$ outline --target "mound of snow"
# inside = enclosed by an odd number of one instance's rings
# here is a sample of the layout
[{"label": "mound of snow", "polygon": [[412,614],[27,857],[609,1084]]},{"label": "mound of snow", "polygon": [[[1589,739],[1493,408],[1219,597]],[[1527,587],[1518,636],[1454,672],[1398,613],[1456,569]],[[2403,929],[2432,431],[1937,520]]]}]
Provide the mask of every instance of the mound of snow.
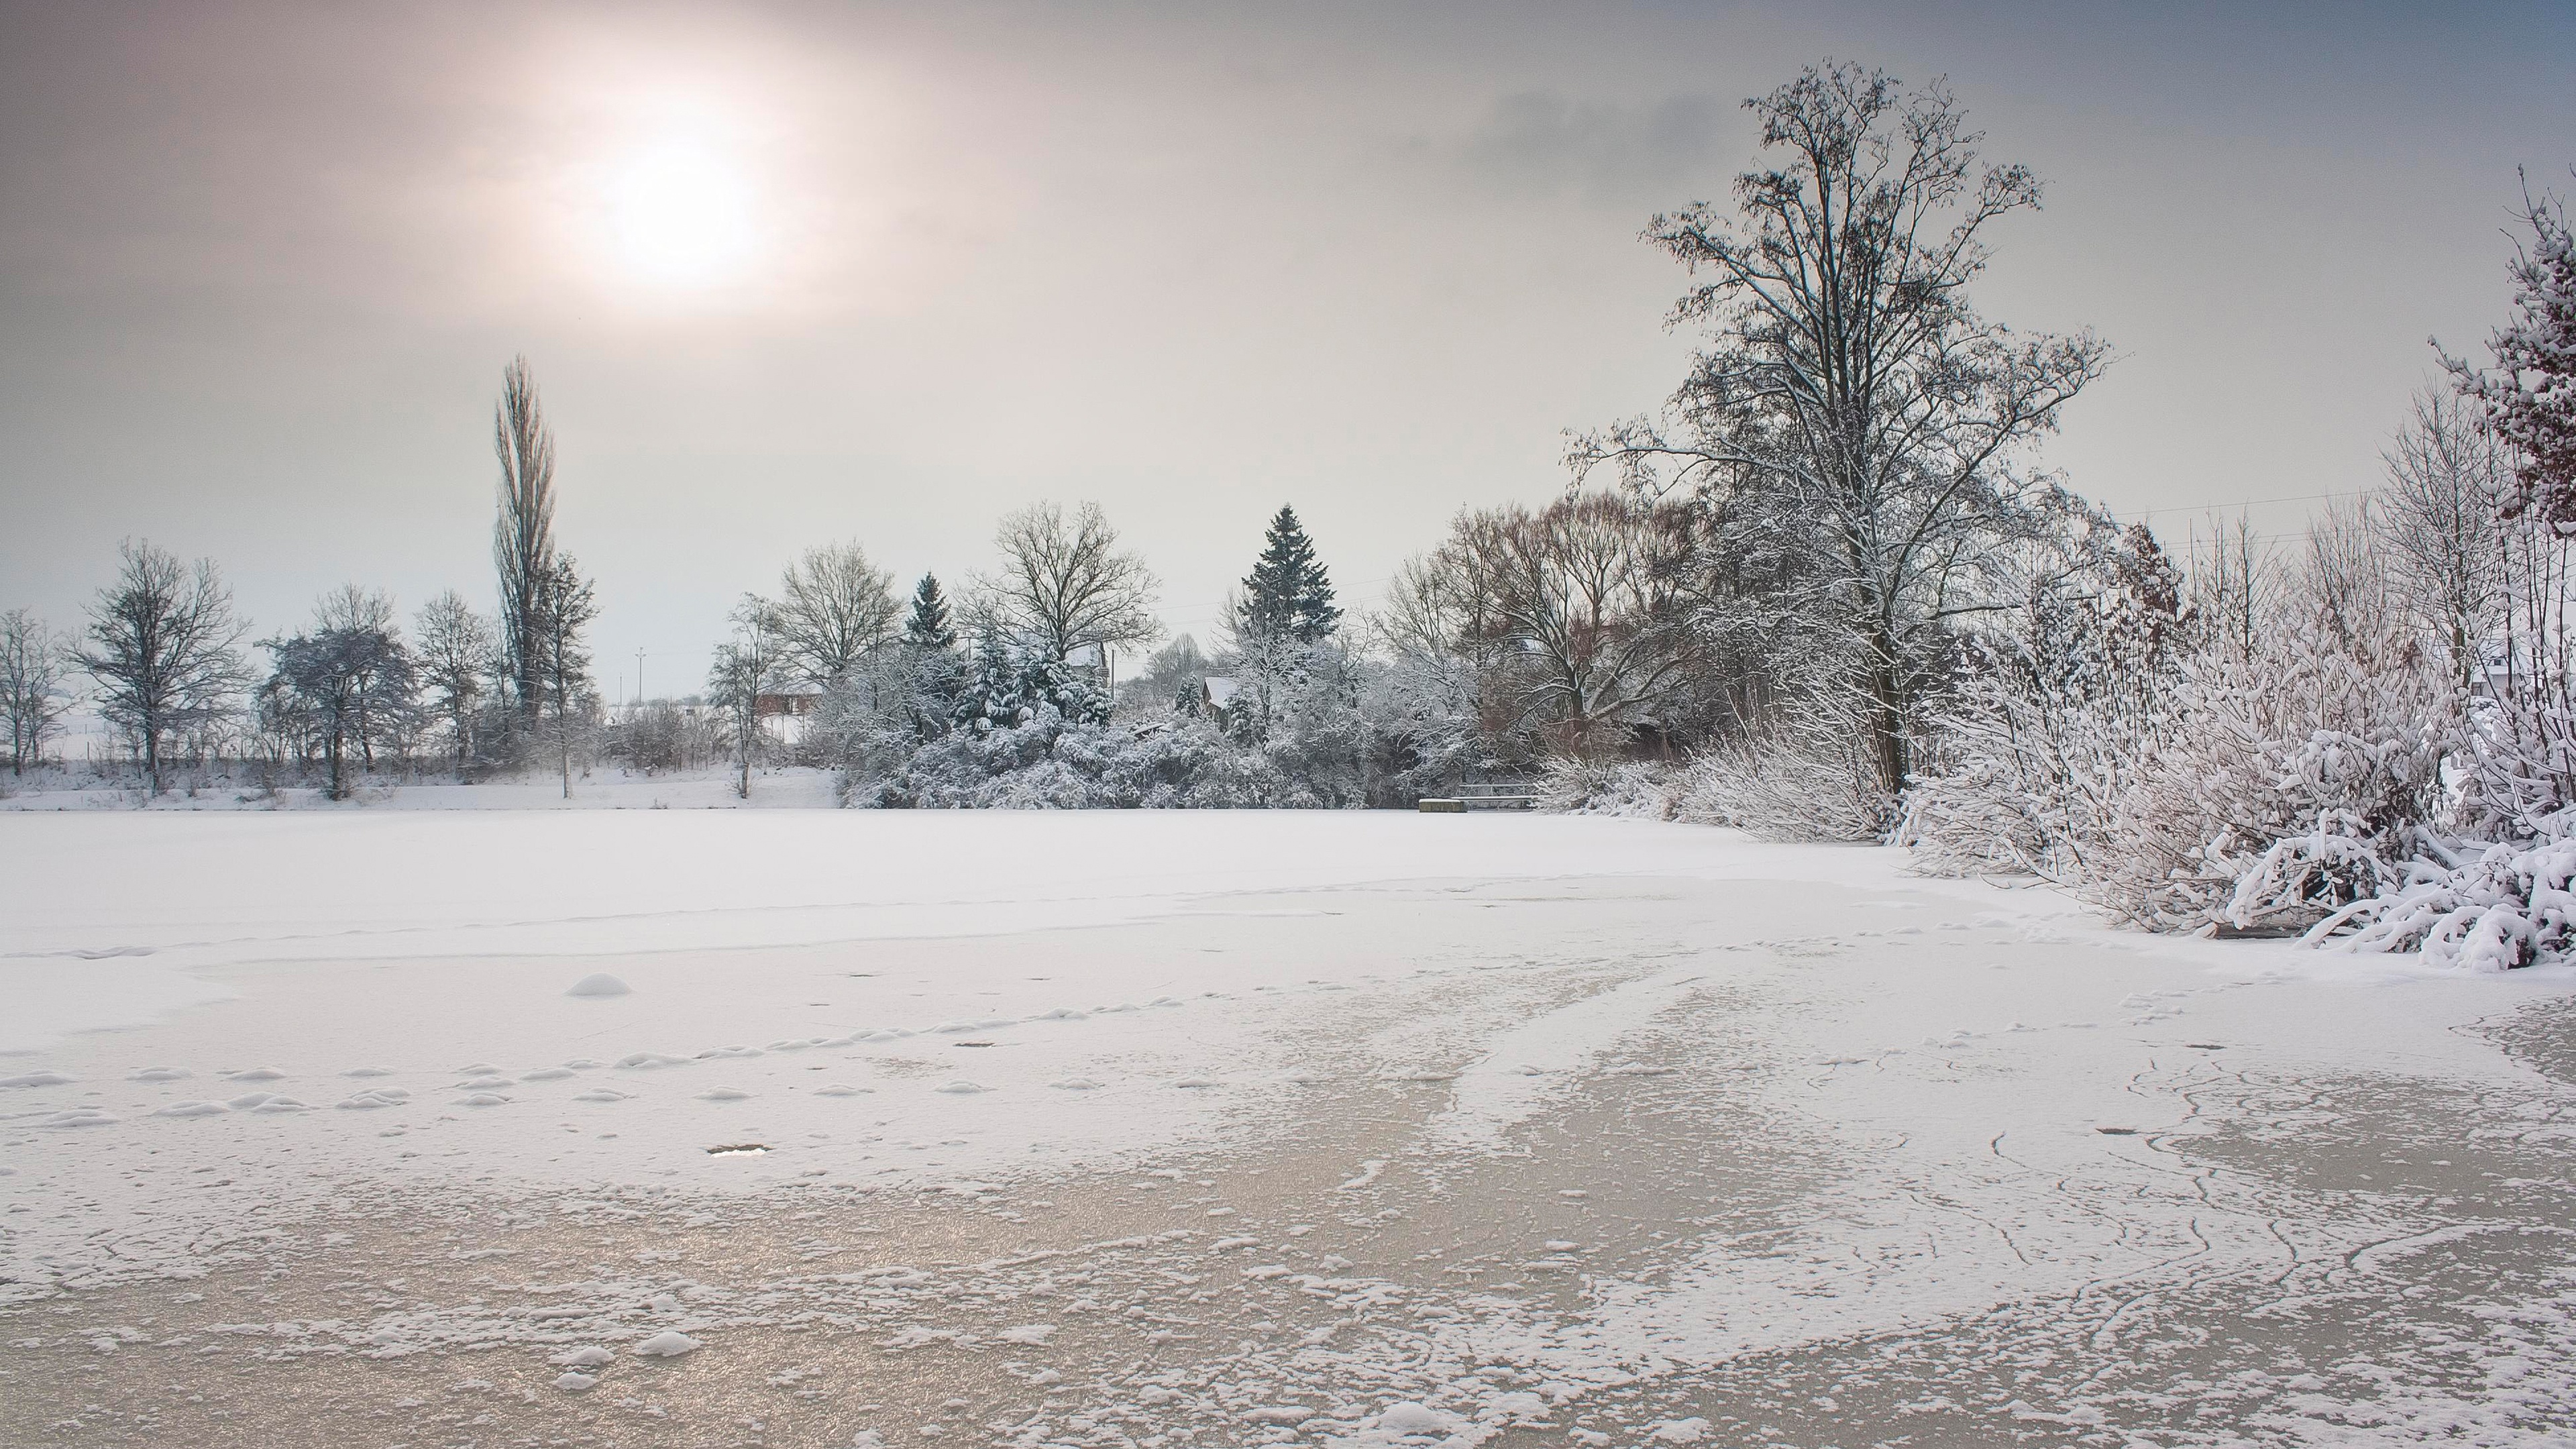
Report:
[{"label": "mound of snow", "polygon": [[631,988],[619,978],[606,973],[592,973],[575,983],[565,994],[574,997],[610,997],[629,994]]},{"label": "mound of snow", "polygon": [[1448,1434],[1466,1426],[1465,1422],[1452,1415],[1428,1407],[1416,1401],[1407,1400],[1393,1404],[1375,1417],[1373,1428],[1402,1435],[1423,1434]]},{"label": "mound of snow", "polygon": [[598,1381],[595,1376],[576,1372],[565,1372],[553,1382],[558,1389],[568,1392],[582,1392],[593,1388]]},{"label": "mound of snow", "polygon": [[591,1345],[570,1350],[552,1357],[551,1362],[556,1365],[576,1369],[602,1366],[612,1361],[614,1357],[613,1352],[601,1346]]},{"label": "mound of snow", "polygon": [[198,1117],[222,1114],[230,1110],[224,1103],[211,1101],[188,1100],[173,1103],[158,1109],[153,1115],[178,1118]]},{"label": "mound of snow", "polygon": [[665,1330],[649,1337],[634,1346],[630,1352],[640,1356],[653,1357],[678,1357],[694,1351],[702,1346],[698,1340],[673,1330]]},{"label": "mound of snow", "polygon": [[994,1089],[969,1081],[961,1079],[948,1082],[934,1089],[942,1093],[961,1095],[976,1094],[987,1092]]}]

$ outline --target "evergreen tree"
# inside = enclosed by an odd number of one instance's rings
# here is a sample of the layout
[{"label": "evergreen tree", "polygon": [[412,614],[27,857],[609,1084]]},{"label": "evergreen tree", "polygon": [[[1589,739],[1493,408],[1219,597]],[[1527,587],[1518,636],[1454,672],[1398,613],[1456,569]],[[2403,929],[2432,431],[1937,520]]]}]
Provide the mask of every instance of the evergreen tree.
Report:
[{"label": "evergreen tree", "polygon": [[1268,527],[1263,553],[1243,585],[1244,595],[1240,608],[1240,627],[1248,642],[1289,639],[1312,645],[1335,632],[1340,615],[1329,578],[1292,507],[1283,505]]},{"label": "evergreen tree", "polygon": [[904,631],[904,641],[911,648],[922,651],[954,649],[958,638],[952,623],[950,607],[935,574],[925,572],[917,584]]}]

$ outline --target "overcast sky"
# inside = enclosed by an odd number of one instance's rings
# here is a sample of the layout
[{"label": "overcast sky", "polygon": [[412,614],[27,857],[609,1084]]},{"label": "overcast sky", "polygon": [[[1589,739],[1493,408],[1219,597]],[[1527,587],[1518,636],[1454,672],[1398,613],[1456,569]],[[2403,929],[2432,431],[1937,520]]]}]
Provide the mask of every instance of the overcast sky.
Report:
[{"label": "overcast sky", "polygon": [[[1097,499],[1165,580],[1165,619],[1204,638],[1279,503],[1296,505],[1350,603],[1366,605],[1461,505],[1544,498],[1564,486],[1562,433],[1657,407],[1686,350],[1660,323],[1683,278],[1636,236],[1653,210],[1723,195],[1755,150],[1741,101],[1828,54],[1952,84],[1996,159],[2028,161],[2049,183],[2045,210],[2004,224],[1980,307],[2019,329],[2097,328],[2120,357],[2046,454],[2086,494],[2178,529],[2201,506],[2366,488],[2384,437],[2435,363],[2427,337],[2472,349],[2501,316],[2516,166],[2564,190],[2576,146],[2576,6],[1098,5],[78,5],[0,2],[0,599],[74,626],[129,535],[220,562],[262,635],[301,623],[318,592],[347,580],[390,588],[407,610],[446,586],[490,605],[491,409],[505,362],[529,355],[560,441],[558,538],[600,582],[600,683],[632,693],[639,648],[651,692],[696,689],[728,604],[809,544],[853,536],[901,579],[985,568],[994,517],[1033,499]],[[2261,527],[2295,528],[2310,502],[2258,506]]]}]

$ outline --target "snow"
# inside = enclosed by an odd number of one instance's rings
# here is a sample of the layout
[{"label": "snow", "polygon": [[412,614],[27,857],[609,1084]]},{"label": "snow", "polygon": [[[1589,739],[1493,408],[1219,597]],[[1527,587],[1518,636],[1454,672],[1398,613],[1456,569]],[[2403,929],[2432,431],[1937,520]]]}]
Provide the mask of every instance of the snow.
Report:
[{"label": "snow", "polygon": [[[1818,1443],[1923,1434],[1968,1443],[1999,1423],[2148,1425],[2185,1412],[2120,1375],[2255,1323],[2233,1433],[2266,1414],[2317,1442],[2362,1422],[2517,1446],[2572,1428],[2551,1402],[2576,1363],[2576,1284],[2555,1280],[2576,1089],[2498,1046],[2497,1024],[2564,1001],[2576,971],[2471,977],[2392,957],[2114,934],[2056,895],[1913,877],[1892,850],[1757,845],[1726,831],[1603,818],[1369,813],[360,812],[0,815],[0,1202],[9,1333],[98,1358],[44,1315],[57,1295],[107,1326],[172,1315],[173,1284],[234,1273],[181,1348],[111,1337],[119,1362],[214,1349],[284,1376],[341,1351],[448,1395],[470,1353],[479,1380],[684,1408],[711,1378],[777,1388],[778,1442],[979,1442],[997,1414],[1291,1432],[1304,1444],[1481,1443],[1522,1422],[1568,1442],[1729,1443],[1805,1413]],[[2330,1296],[2337,1325],[2380,1323],[2365,1383],[2294,1325]],[[362,1246],[383,1265],[295,1279],[290,1300],[254,1309],[263,1271]],[[32,1378],[48,1345],[0,1367],[0,1394],[77,1395]],[[1763,1419],[1740,1397],[1754,1380],[1806,1386]],[[469,1391],[475,1410],[531,1426],[501,1388]],[[887,1354],[948,1366],[874,1375]]]}]

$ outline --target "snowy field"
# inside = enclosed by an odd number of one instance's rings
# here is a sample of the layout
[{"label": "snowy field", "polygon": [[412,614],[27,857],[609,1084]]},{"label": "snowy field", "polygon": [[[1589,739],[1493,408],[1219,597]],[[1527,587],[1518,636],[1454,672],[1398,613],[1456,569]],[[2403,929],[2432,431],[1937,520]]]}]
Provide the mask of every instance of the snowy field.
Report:
[{"label": "snowy field", "polygon": [[346,811],[0,814],[0,1444],[15,1445],[1801,1445],[2563,1445],[2576,1439],[2576,974],[2453,975],[2289,947],[2110,934],[2056,895],[1913,878],[1892,850],[1758,846],[1726,831],[1589,818],[1368,814]]}]

